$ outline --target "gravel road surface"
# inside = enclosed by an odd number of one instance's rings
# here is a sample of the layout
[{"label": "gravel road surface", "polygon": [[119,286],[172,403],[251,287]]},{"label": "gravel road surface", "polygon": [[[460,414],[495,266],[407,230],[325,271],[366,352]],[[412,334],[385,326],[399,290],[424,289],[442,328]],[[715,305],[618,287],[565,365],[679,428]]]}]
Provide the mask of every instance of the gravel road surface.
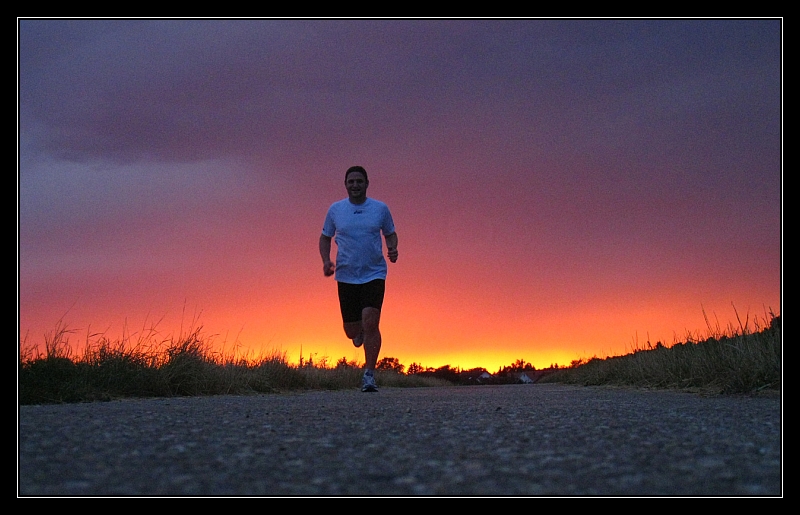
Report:
[{"label": "gravel road surface", "polygon": [[545,496],[782,496],[782,434],[780,397],[707,397],[680,392],[538,384],[437,388],[382,388],[379,393],[365,394],[358,391],[329,391],[263,395],[124,400],[94,403],[19,407],[18,460],[18,497],[31,496]]}]

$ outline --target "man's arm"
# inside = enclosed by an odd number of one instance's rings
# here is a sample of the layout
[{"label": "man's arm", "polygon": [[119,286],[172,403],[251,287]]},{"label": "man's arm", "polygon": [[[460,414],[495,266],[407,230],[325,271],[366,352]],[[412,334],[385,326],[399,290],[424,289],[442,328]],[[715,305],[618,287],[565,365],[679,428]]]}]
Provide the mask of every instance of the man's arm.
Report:
[{"label": "man's arm", "polygon": [[331,248],[331,242],[332,238],[325,235],[321,234],[319,242],[319,249],[323,264],[323,272],[326,277],[333,275],[335,267],[330,258]]},{"label": "man's arm", "polygon": [[387,255],[392,263],[396,262],[398,257],[398,253],[397,248],[398,240],[397,233],[395,232],[385,236],[386,245],[388,250]]}]

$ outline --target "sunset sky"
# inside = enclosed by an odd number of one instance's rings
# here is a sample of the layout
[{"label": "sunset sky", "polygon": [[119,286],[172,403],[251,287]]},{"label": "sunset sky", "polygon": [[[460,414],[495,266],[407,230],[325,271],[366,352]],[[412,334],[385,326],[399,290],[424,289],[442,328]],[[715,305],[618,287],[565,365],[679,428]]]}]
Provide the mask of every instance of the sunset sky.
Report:
[{"label": "sunset sky", "polygon": [[334,279],[324,277],[317,244],[328,205],[345,197],[344,172],[352,165],[364,165],[370,176],[368,196],[387,202],[397,227],[399,260],[390,265],[382,321],[383,353],[407,365],[499,368],[521,358],[539,368],[580,358],[624,354],[649,340],[668,343],[708,331],[704,315],[721,326],[780,313],[782,293],[782,19],[725,20],[18,20],[18,313],[20,340],[38,344],[63,319],[77,344],[90,333],[137,334],[155,324],[160,335],[176,335],[195,322],[220,350],[308,357],[364,361],[342,330]]}]

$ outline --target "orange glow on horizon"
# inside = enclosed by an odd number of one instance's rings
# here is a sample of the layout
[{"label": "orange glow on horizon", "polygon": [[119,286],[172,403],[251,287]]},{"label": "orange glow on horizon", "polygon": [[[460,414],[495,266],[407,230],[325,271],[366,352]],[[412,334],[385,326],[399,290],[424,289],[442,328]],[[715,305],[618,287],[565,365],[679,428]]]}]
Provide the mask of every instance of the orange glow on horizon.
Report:
[{"label": "orange glow on horizon", "polygon": [[[686,282],[670,267],[658,276],[641,275],[632,280],[621,271],[599,278],[581,268],[562,270],[559,263],[548,267],[519,260],[511,267],[500,266],[489,258],[462,264],[459,257],[427,248],[422,240],[427,234],[399,231],[401,259],[390,265],[381,324],[383,343],[380,357],[394,357],[407,367],[413,362],[432,369],[447,365],[464,369],[483,367],[492,373],[521,359],[540,369],[556,364],[564,366],[577,359],[623,355],[648,341],[670,344],[691,335],[708,333],[703,311],[724,329],[737,318],[733,305],[743,317],[764,318],[770,309],[780,314],[780,283],[744,275]],[[78,346],[88,332],[103,333],[113,341],[125,332],[141,334],[154,325],[159,337],[179,336],[199,324],[217,352],[252,357],[283,355],[290,364],[314,356],[315,363],[324,358],[331,365],[344,356],[349,361],[364,362],[363,350],[355,349],[343,333],[334,279],[324,277],[315,244],[319,236],[319,227],[308,225],[299,234],[281,236],[290,245],[281,253],[271,246],[235,261],[237,268],[228,268],[227,255],[211,254],[194,275],[154,271],[124,280],[90,270],[69,278],[30,278],[20,299],[20,339],[40,346],[62,316],[65,324],[76,331],[69,340]]]},{"label": "orange glow on horizon", "polygon": [[[394,357],[407,368],[414,362],[426,368],[438,368],[445,365],[466,369],[481,367],[492,373],[521,359],[539,369],[553,365],[568,366],[573,360],[629,354],[635,348],[660,341],[668,345],[685,340],[687,335],[704,336],[709,332],[700,306],[693,311],[683,305],[667,302],[634,312],[628,309],[586,311],[576,314],[567,309],[546,311],[539,317],[523,312],[510,312],[494,309],[481,310],[466,302],[449,311],[440,312],[432,308],[441,300],[430,296],[408,297],[405,293],[392,295],[389,291],[381,324],[383,343],[380,357]],[[201,326],[201,339],[222,356],[255,359],[281,355],[291,364],[297,364],[301,357],[332,366],[341,358],[363,363],[363,350],[354,348],[342,331],[335,291],[321,278],[321,282],[306,295],[286,295],[280,305],[257,299],[229,307],[219,305],[206,311],[188,313],[186,308],[157,320],[146,316],[141,319],[114,320],[112,312],[74,310],[65,317],[64,324],[75,331],[69,337],[77,357],[89,333],[101,333],[113,342],[126,334],[131,342],[153,329],[159,339],[178,338]],[[705,306],[708,317],[725,329],[737,326],[732,306]],[[21,330],[21,336],[34,345],[42,343],[44,334],[51,333],[55,325],[38,332]],[[765,318],[767,311],[751,309],[748,314],[751,321]]]}]

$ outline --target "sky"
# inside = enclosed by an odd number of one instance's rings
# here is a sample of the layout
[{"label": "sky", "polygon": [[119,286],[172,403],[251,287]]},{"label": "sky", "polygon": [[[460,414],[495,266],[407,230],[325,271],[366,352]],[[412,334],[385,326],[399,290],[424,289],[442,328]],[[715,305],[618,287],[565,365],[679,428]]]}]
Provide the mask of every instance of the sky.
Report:
[{"label": "sky", "polygon": [[619,355],[657,341],[669,344],[709,333],[709,324],[723,329],[780,314],[782,297],[782,19],[18,19],[18,330],[21,343],[41,345],[60,322],[69,328],[74,346],[95,338],[178,337],[199,326],[206,341],[220,353],[338,361],[365,359],[343,333],[334,278],[324,277],[317,243],[328,206],[345,197],[344,172],[352,165],[364,166],[370,177],[368,196],[388,203],[397,229],[399,260],[389,265],[381,324],[384,357],[395,357],[404,365],[500,368],[521,359],[539,368],[581,359]]}]

